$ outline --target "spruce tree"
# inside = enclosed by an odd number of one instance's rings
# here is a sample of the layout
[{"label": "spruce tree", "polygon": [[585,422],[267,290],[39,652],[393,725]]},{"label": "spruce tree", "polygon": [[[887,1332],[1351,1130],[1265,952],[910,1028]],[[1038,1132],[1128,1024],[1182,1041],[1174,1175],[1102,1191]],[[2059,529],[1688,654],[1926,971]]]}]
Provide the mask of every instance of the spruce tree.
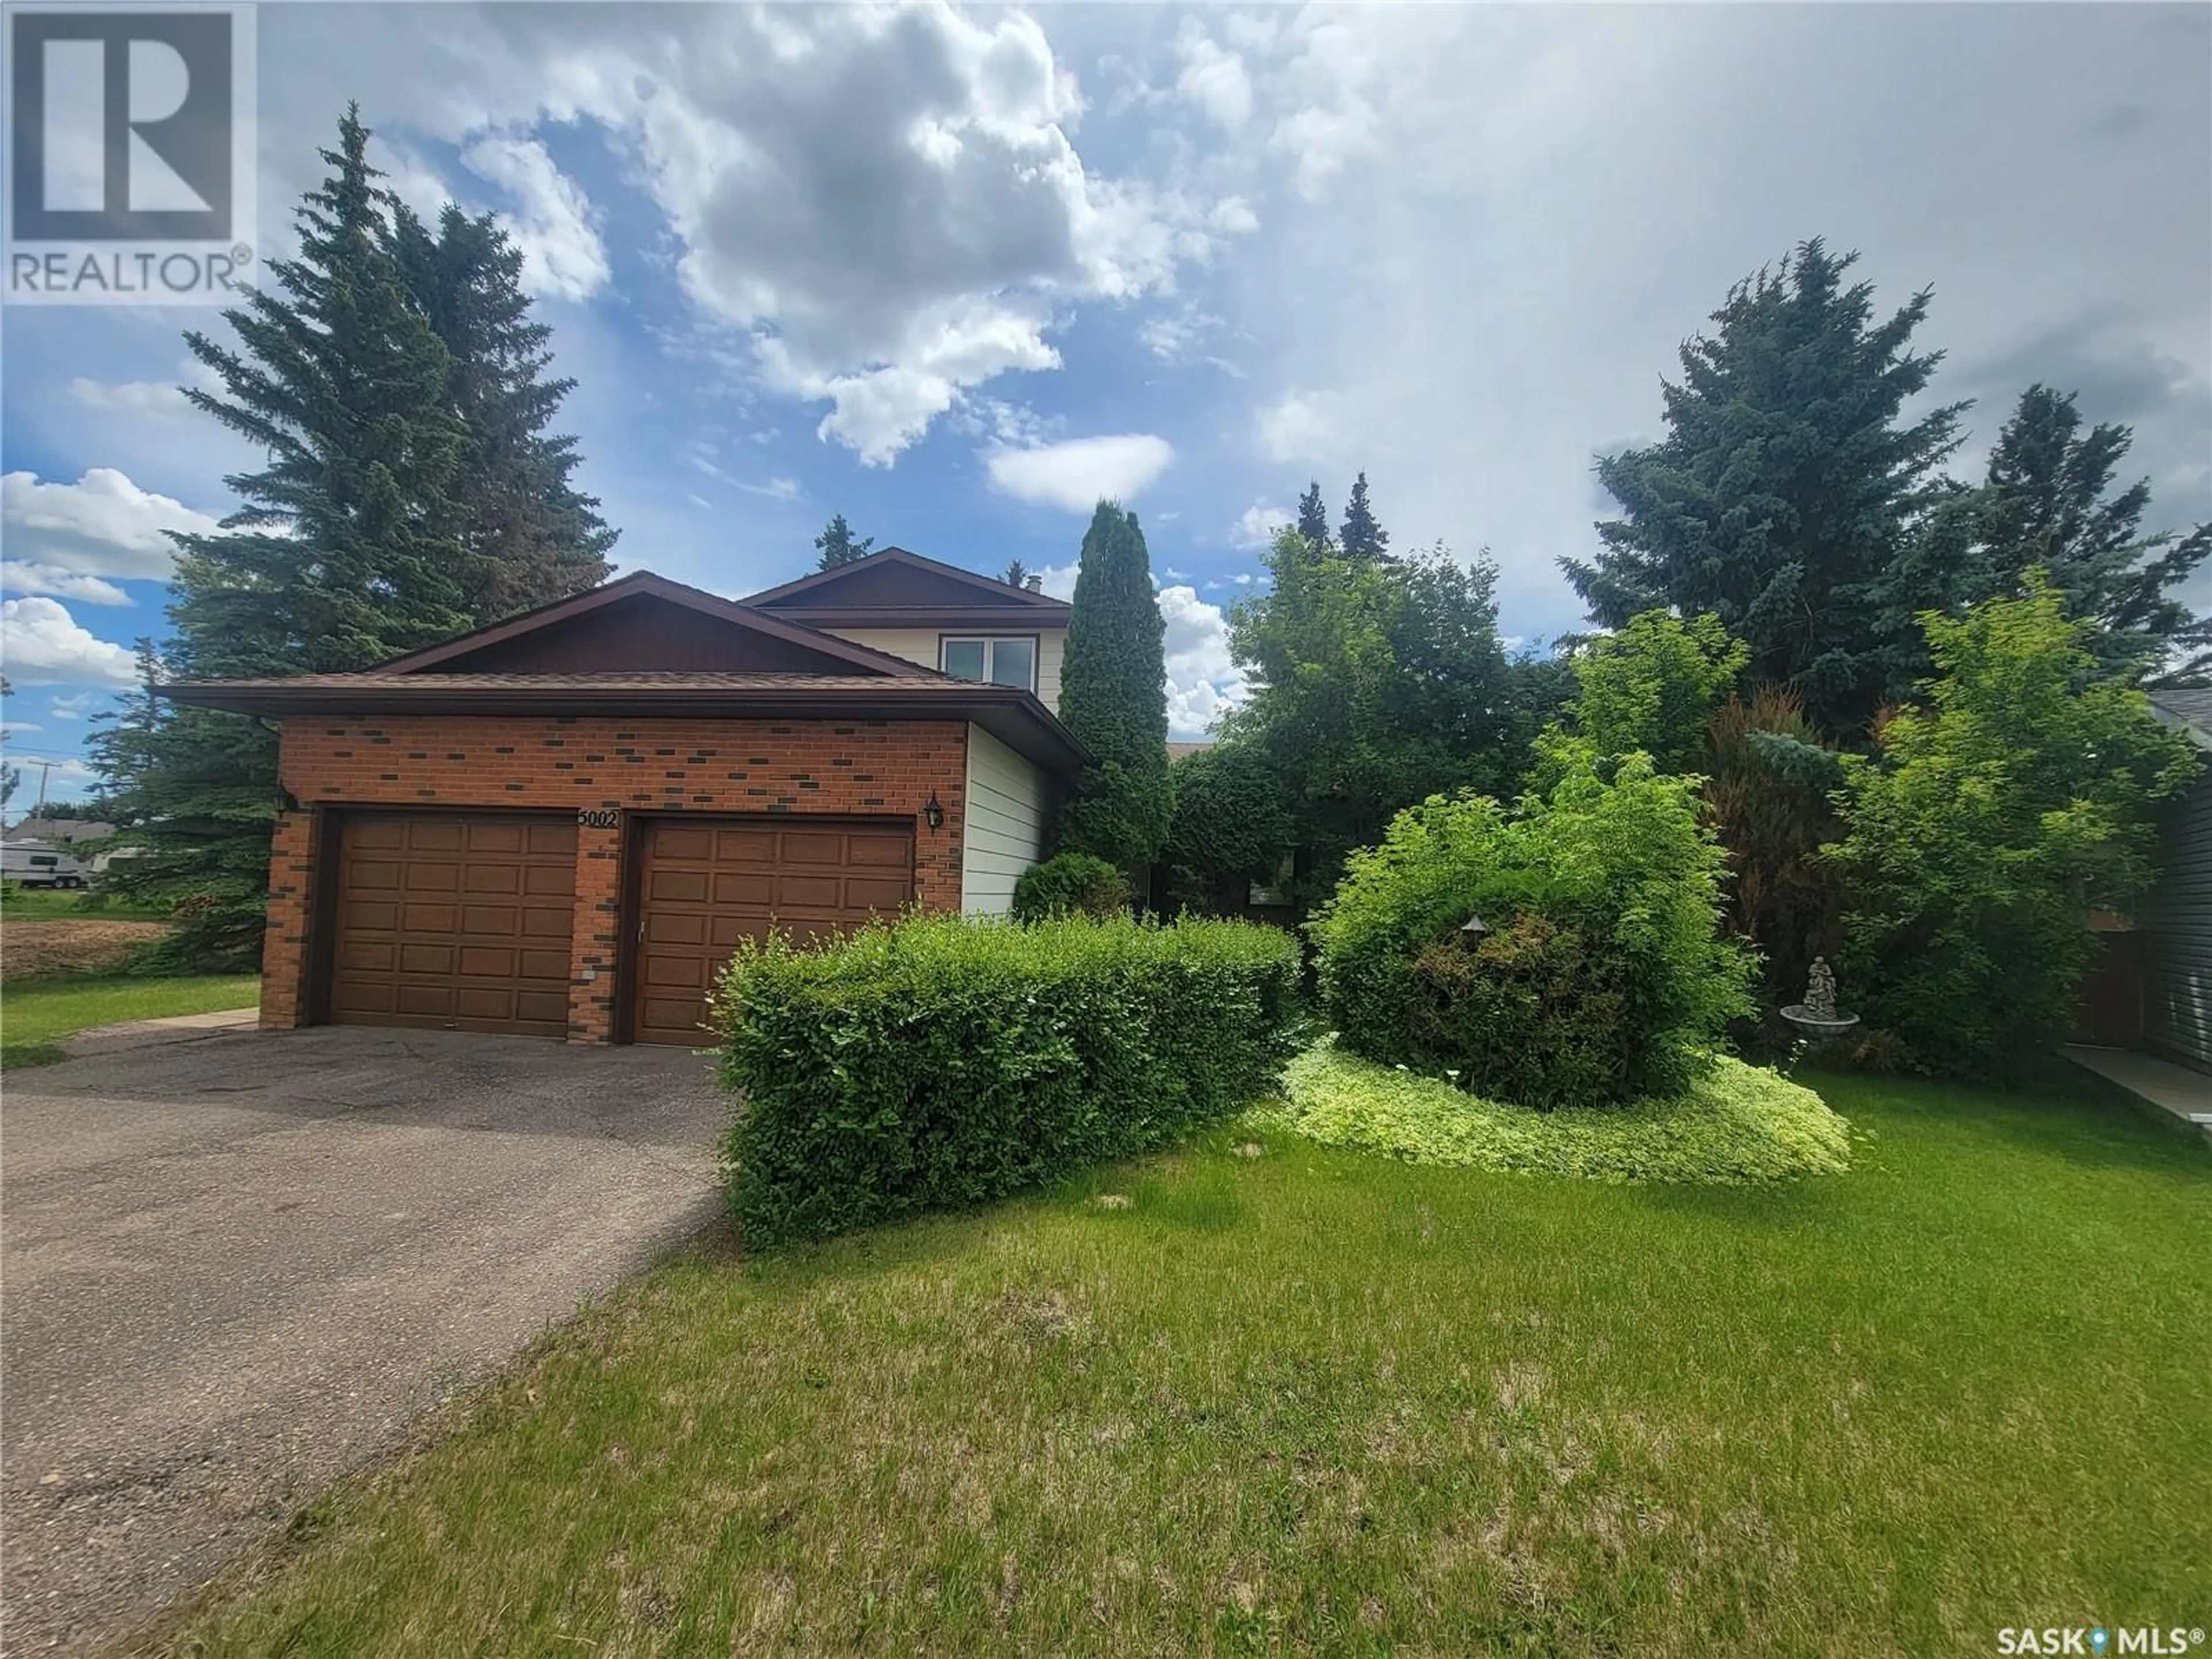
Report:
[{"label": "spruce tree", "polygon": [[1338,543],[1344,557],[1358,562],[1373,563],[1387,562],[1389,537],[1375,518],[1370,504],[1366,477],[1364,471],[1358,475],[1349,499]]},{"label": "spruce tree", "polygon": [[1164,623],[1156,599],[1146,546],[1136,518],[1112,502],[1101,501],[1083,542],[1066,639],[1060,717],[1091,752],[1093,763],[1085,769],[1077,797],[1064,810],[1059,827],[1060,848],[1091,854],[1131,871],[1152,864],[1165,842],[1172,818],[1173,796],[1168,766]]},{"label": "spruce tree", "polygon": [[2032,569],[2042,569],[2070,617],[2089,624],[2083,641],[2105,670],[2135,675],[2159,668],[2186,675],[2212,648],[2212,617],[2199,618],[2172,595],[2212,554],[2212,524],[2199,526],[2189,536],[2146,535],[2141,524],[2151,500],[2147,479],[2112,494],[2114,475],[2133,441],[2130,428],[2102,422],[2083,432],[2075,396],[2037,384],[2025,391],[1991,453],[1978,514],[1983,559],[1999,592],[2024,593]]},{"label": "spruce tree", "polygon": [[1006,585],[1018,588],[1024,588],[1028,585],[1029,573],[1020,558],[1012,559],[1000,579]]},{"label": "spruce tree", "polygon": [[831,570],[867,556],[872,546],[873,538],[855,538],[841,512],[835,515],[813,543],[819,554],[817,570]]},{"label": "spruce tree", "polygon": [[1650,608],[1712,614],[1752,648],[1752,678],[1796,690],[1816,726],[1839,733],[1862,732],[1881,702],[1909,689],[1898,630],[1918,604],[1942,602],[1941,572],[1926,572],[1939,591],[1919,596],[1898,591],[1914,541],[1949,495],[1939,471],[1958,446],[1961,403],[1938,406],[1907,422],[1900,410],[1927,387],[1942,356],[1909,349],[1931,298],[1924,290],[1886,320],[1874,321],[1871,285],[1843,283],[1856,256],[1836,256],[1814,240],[1781,265],[1739,283],[1713,319],[1716,331],[1682,347],[1683,380],[1664,386],[1666,437],[1657,445],[1601,459],[1598,475],[1623,507],[1623,517],[1598,526],[1602,547],[1592,562],[1562,561],[1595,622],[1615,629]]},{"label": "spruce tree", "polygon": [[[453,494],[467,437],[450,400],[450,355],[410,295],[388,243],[386,197],[365,157],[368,132],[349,108],[336,149],[321,152],[331,172],[298,208],[299,256],[268,264],[268,282],[225,315],[240,341],[236,349],[191,331],[186,346],[222,382],[219,392],[188,387],[189,401],[252,442],[266,457],[263,467],[225,480],[245,503],[216,534],[181,536],[169,613],[175,636],[164,658],[141,646],[144,678],[261,677],[360,669],[471,627],[465,515]],[[109,885],[140,901],[183,905],[167,949],[181,961],[249,963],[259,953],[271,828],[278,808],[275,738],[259,720],[158,703],[149,696],[93,742],[132,857],[111,865]]]},{"label": "spruce tree", "polygon": [[546,430],[575,381],[549,378],[550,326],[532,319],[529,299],[521,288],[522,254],[489,215],[472,217],[448,203],[434,234],[404,204],[393,204],[390,245],[410,291],[447,349],[450,367],[447,398],[467,430],[460,465],[448,490],[461,514],[461,537],[468,553],[463,606],[479,624],[580,592],[604,582],[611,568],[605,556],[618,536],[599,516],[598,500],[575,489],[570,477],[580,459],[574,437]]},{"label": "spruce tree", "polygon": [[1332,541],[1327,509],[1318,481],[1312,481],[1299,499],[1296,527],[1300,536],[1317,550],[1327,548]]}]

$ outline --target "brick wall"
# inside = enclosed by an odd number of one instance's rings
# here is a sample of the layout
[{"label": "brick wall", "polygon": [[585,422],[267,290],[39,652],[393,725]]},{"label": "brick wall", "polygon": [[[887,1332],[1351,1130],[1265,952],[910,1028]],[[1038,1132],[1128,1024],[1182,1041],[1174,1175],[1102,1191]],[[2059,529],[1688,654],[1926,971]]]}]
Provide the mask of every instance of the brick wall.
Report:
[{"label": "brick wall", "polygon": [[[808,813],[915,818],[915,893],[926,908],[956,911],[960,907],[967,727],[961,722],[408,716],[358,720],[299,718],[286,722],[282,744],[281,781],[300,808],[280,815],[273,849],[261,1013],[264,1026],[293,1027],[306,1016],[316,864],[335,854],[314,847],[318,806],[615,809],[626,812],[800,815]],[[579,827],[570,985],[569,1040],[608,1041],[616,1003],[623,830]],[[944,828],[933,834],[917,816],[933,790],[945,812]]]}]

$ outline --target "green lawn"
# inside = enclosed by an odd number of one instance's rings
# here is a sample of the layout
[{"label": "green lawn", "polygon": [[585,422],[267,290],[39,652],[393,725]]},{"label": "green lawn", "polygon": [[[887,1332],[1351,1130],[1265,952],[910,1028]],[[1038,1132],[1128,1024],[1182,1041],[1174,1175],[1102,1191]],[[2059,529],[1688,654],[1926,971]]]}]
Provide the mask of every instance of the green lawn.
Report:
[{"label": "green lawn", "polygon": [[1042,1198],[859,1237],[751,1266],[705,1249],[647,1276],[550,1338],[412,1455],[317,1501],[261,1566],[237,1572],[159,1638],[184,1651],[224,1654],[1288,1653],[1611,1655],[1991,1653],[2007,1625],[2207,1623],[2212,1588],[2212,1155],[2089,1090],[2021,1097],[1850,1079],[1820,1085],[1858,1133],[1851,1172],[1766,1188],[1639,1188],[1394,1163],[1234,1128],[1199,1147]]},{"label": "green lawn", "polygon": [[10,982],[0,988],[0,1068],[47,1063],[64,1057],[59,1040],[81,1030],[117,1022],[251,1007],[258,1000],[259,981],[253,975],[56,977]]}]

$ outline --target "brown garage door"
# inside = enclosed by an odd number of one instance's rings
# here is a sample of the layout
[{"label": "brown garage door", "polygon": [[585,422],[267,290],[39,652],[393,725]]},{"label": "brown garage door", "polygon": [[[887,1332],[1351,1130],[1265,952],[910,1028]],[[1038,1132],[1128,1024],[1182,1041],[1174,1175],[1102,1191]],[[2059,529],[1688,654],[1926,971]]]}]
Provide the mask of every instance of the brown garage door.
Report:
[{"label": "brown garage door", "polygon": [[456,1029],[559,1036],[566,1036],[576,834],[574,823],[507,815],[357,817],[342,823],[329,1016],[333,1023]]},{"label": "brown garage door", "polygon": [[638,1042],[701,1044],[709,988],[741,938],[763,936],[773,923],[801,940],[901,908],[912,893],[914,844],[911,822],[846,824],[659,819],[643,827],[632,1032]]}]

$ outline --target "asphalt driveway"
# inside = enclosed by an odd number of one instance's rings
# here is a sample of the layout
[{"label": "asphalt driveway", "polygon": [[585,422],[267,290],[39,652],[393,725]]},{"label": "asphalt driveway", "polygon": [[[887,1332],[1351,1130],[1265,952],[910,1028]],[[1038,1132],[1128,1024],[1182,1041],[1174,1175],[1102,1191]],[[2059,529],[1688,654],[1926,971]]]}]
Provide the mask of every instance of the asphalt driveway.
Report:
[{"label": "asphalt driveway", "polygon": [[722,1114],[706,1061],[680,1048],[578,1049],[544,1041],[453,1034],[323,1029],[279,1034],[242,1033],[77,1060],[8,1075],[0,1123],[0,1494],[4,1494],[0,1648],[10,1654],[80,1648],[131,1629],[269,1531],[339,1472],[400,1440],[410,1422],[713,1216],[714,1143]]}]

